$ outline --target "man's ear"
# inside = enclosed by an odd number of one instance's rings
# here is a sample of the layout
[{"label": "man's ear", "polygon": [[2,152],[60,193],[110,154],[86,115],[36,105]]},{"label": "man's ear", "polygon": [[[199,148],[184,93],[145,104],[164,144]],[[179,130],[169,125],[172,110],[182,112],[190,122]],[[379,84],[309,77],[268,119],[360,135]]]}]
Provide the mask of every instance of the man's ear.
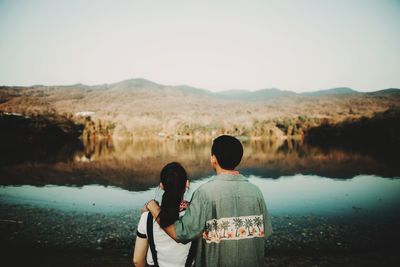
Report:
[{"label": "man's ear", "polygon": [[215,160],[215,156],[213,155],[211,155],[210,160],[211,165],[214,165]]},{"label": "man's ear", "polygon": [[214,167],[218,165],[218,163],[217,159],[215,155],[212,155],[210,159],[211,165]]},{"label": "man's ear", "polygon": [[161,181],[159,185],[162,190],[164,190],[164,187],[162,183],[161,184]]}]

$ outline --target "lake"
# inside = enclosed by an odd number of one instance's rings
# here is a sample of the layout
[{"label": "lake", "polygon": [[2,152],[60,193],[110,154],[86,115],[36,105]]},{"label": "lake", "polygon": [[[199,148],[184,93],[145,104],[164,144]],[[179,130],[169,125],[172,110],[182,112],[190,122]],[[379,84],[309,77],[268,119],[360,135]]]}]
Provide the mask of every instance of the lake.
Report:
[{"label": "lake", "polygon": [[[157,189],[160,169],[167,163],[173,161],[181,162],[188,172],[191,183],[191,189],[185,196],[188,200],[195,188],[212,178],[213,172],[209,163],[211,142],[195,142],[188,140],[153,140],[112,142],[108,141],[87,143],[67,149],[63,147],[54,151],[45,151],[29,152],[30,158],[20,157],[25,151],[19,151],[10,157],[9,162],[0,165],[1,174],[0,201],[4,203],[24,204],[65,210],[106,212],[114,212],[140,207],[149,199],[154,198],[161,199],[162,191]],[[328,150],[306,145],[300,141],[243,141],[245,154],[239,169],[253,183],[258,185],[263,192],[270,211],[275,214],[311,214],[332,214],[373,213],[394,210],[400,203],[400,170],[395,159],[388,160],[364,153],[334,149]]]},{"label": "lake", "polygon": [[[20,149],[1,156],[3,160],[0,164],[0,187],[1,243],[18,247],[22,245],[51,247],[96,249],[119,248],[130,250],[130,241],[134,235],[141,208],[146,201],[152,198],[161,199],[162,191],[158,187],[160,169],[169,162],[178,161],[187,169],[191,183],[190,189],[184,196],[189,200],[196,188],[213,178],[213,171],[209,164],[211,141],[197,142],[186,140],[156,140],[80,143],[49,149],[43,146],[41,150],[37,147]],[[278,141],[243,141],[245,154],[238,170],[262,190],[273,222],[275,233],[266,245],[270,251],[302,251],[306,250],[347,251],[382,249],[395,246],[399,236],[398,232],[400,212],[400,163],[398,158],[366,150],[359,151],[335,147],[319,147],[292,140]]]},{"label": "lake", "polygon": [[[263,193],[271,214],[294,214],[341,215],[364,214],[369,216],[376,215],[388,216],[397,215],[400,205],[400,179],[389,179],[371,175],[359,175],[349,180],[338,180],[312,175],[297,174],[292,176],[284,176],[277,179],[268,179],[264,177],[249,175],[249,181],[259,186]],[[75,186],[60,186],[48,185],[41,187],[28,185],[16,186],[11,185],[0,187],[0,201],[4,203],[26,205],[33,205],[38,207],[74,211],[103,213],[118,212],[134,209],[140,209],[147,200],[155,198],[160,201],[162,193],[159,188],[153,187],[145,191],[134,192],[114,186],[93,185]],[[206,178],[192,182],[190,191],[184,197],[190,201],[191,192],[213,177]]]}]

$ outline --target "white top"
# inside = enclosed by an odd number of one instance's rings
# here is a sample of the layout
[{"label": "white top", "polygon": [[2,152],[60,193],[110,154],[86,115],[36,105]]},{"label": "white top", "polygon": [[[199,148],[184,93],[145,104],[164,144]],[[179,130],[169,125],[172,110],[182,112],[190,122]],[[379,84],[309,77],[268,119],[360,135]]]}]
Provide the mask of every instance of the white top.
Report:
[{"label": "white top", "polygon": [[[186,244],[178,243],[165,233],[165,231],[160,227],[158,223],[153,220],[153,235],[154,239],[155,247],[157,254],[158,263],[160,267],[171,267],[184,266],[188,255],[191,244],[191,242]],[[148,212],[144,212],[141,216],[137,227],[138,232],[147,236],[147,222]],[[154,264],[150,248],[149,246],[147,253],[147,263],[150,265],[154,265]]]}]

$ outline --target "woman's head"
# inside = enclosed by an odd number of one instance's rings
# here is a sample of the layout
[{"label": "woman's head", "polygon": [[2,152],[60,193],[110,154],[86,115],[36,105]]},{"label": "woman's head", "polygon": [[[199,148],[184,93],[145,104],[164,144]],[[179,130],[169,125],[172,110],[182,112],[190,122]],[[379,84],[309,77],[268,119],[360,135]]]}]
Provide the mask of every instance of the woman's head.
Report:
[{"label": "woman's head", "polygon": [[165,191],[162,198],[161,207],[161,211],[159,215],[160,219],[160,226],[165,227],[175,222],[179,217],[179,206],[185,192],[186,187],[188,183],[187,174],[184,168],[180,164],[176,162],[172,162],[167,164],[161,171],[160,176],[160,182],[161,186]]}]

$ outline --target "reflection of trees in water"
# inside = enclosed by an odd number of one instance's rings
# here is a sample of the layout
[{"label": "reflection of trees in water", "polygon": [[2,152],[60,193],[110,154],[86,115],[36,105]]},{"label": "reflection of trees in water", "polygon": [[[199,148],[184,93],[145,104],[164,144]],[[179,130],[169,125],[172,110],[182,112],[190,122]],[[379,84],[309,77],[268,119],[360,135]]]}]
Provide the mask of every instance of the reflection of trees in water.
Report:
[{"label": "reflection of trees in water", "polygon": [[303,152],[304,152],[303,142],[302,140],[288,139],[289,140],[285,140],[279,147],[278,151],[284,153],[289,153],[294,151],[298,153]]},{"label": "reflection of trees in water", "polygon": [[11,144],[0,144],[0,166],[11,166],[20,164],[25,163],[46,163],[51,164],[55,163],[60,162],[72,161],[77,150],[83,149],[82,143],[77,140],[73,140],[66,144],[48,143],[15,144],[9,143]]},{"label": "reflection of trees in water", "polygon": [[0,112],[0,166],[8,166],[25,162],[43,162],[54,163],[63,160],[70,160],[75,151],[80,148],[81,144],[78,137],[83,127],[74,123],[68,118],[64,116],[53,114],[46,116],[39,115],[25,116],[21,114],[12,114]]},{"label": "reflection of trees in water", "polygon": [[301,141],[293,140],[284,140],[278,145],[273,146],[259,145],[252,145],[251,150],[244,158],[241,165],[242,173],[248,175],[252,174],[261,176],[267,178],[278,178],[282,176],[289,176],[297,174],[309,174],[332,178],[340,178],[344,179],[353,177],[360,174],[372,174],[387,177],[392,177],[399,176],[400,172],[400,167],[392,165],[388,165],[386,161],[381,161],[372,154],[365,154],[361,152],[354,151],[348,151],[338,148],[322,149],[317,146],[312,146],[305,144]]},{"label": "reflection of trees in water", "polygon": [[156,185],[158,183],[159,173],[163,166],[172,161],[177,161],[183,164],[192,179],[197,179],[213,173],[209,165],[210,143],[196,142],[188,140],[144,140],[132,142],[130,141],[116,141],[112,143],[100,143],[88,144],[83,151],[77,152],[75,165],[79,168],[87,170],[95,171],[104,176],[118,180],[122,177],[126,177],[134,183],[144,183]]},{"label": "reflection of trees in water", "polygon": [[104,159],[111,153],[115,150],[114,149],[112,142],[108,139],[101,139],[96,141],[84,139],[83,142],[83,149],[82,151],[78,151],[75,155],[74,160],[79,162],[80,161],[86,162],[89,161],[95,161],[99,160]]},{"label": "reflection of trees in water", "polygon": [[[165,164],[172,161],[178,161],[187,169],[190,179],[197,179],[213,174],[209,161],[210,159],[211,141],[196,142],[192,140],[160,140],[121,141],[110,142],[106,140],[88,143],[76,150],[72,157],[74,161],[68,160],[71,156],[71,151],[67,153],[68,157],[55,163],[43,161],[33,164],[28,162],[1,168],[0,171],[2,184],[35,184],[39,185],[52,184],[71,184],[82,185],[94,183],[108,185],[113,185],[132,190],[142,190],[158,184],[160,171]],[[388,167],[384,162],[378,160],[371,155],[367,155],[354,151],[349,152],[338,148],[322,149],[316,146],[311,146],[295,140],[259,140],[257,141],[244,141],[244,155],[239,170],[246,175],[258,175],[265,178],[274,178],[293,175],[298,173],[311,174],[335,178],[350,178],[360,174],[373,174],[386,177],[400,176],[400,164]]]},{"label": "reflection of trees in water", "polygon": [[90,142],[88,141],[84,142],[84,147],[83,151],[78,151],[77,155],[86,157],[90,161],[100,161],[113,159],[122,160],[130,160],[151,159],[155,158],[160,159],[167,158],[170,156],[175,156],[179,157],[183,155],[190,158],[197,158],[197,154],[201,154],[205,152],[210,153],[210,147],[208,142],[206,146],[204,142],[195,142],[192,140],[143,140],[139,141],[121,140],[117,140],[113,142],[110,140],[99,140]]}]

